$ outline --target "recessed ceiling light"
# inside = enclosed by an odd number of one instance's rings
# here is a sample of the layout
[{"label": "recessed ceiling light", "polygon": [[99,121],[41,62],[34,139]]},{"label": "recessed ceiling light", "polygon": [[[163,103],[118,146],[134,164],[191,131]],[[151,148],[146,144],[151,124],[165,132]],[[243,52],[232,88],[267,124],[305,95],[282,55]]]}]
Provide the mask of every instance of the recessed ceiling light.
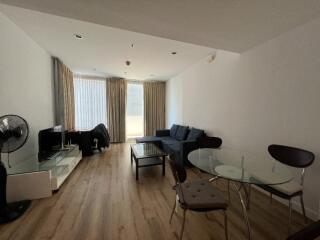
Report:
[{"label": "recessed ceiling light", "polygon": [[83,36],[79,34],[74,34],[75,38],[79,39],[83,39]]},{"label": "recessed ceiling light", "polygon": [[173,55],[176,55],[178,53],[174,51],[170,53]]}]

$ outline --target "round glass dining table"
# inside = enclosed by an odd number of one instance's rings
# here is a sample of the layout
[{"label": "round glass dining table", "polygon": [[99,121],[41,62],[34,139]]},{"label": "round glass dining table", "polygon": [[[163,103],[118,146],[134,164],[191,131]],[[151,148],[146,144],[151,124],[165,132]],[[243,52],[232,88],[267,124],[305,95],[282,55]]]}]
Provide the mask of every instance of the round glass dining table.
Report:
[{"label": "round glass dining table", "polygon": [[[293,176],[289,168],[285,165],[275,160],[267,155],[265,156],[259,155],[249,152],[227,148],[220,148],[216,149],[208,148],[200,148],[189,153],[188,158],[189,162],[197,168],[205,172],[214,176],[211,180],[214,180],[220,178],[228,179],[228,193],[230,183],[233,188],[238,194],[242,206],[243,212],[247,227],[248,239],[251,239],[251,231],[249,219],[247,213],[247,208],[249,208],[249,204],[251,188],[251,184],[258,185],[274,185],[286,183],[292,180]],[[240,190],[244,191],[246,198],[246,204],[243,197]]]}]

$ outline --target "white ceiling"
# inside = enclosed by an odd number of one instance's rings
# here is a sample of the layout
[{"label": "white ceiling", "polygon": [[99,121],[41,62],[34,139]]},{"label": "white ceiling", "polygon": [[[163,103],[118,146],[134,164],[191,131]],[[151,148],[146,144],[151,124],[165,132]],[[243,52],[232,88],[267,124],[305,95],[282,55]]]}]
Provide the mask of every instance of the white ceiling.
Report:
[{"label": "white ceiling", "polygon": [[[166,80],[180,72],[189,65],[214,52],[214,49],[157,37],[118,29],[105,26],[62,17],[57,16],[2,4],[0,4],[0,11],[4,14],[23,30],[40,45],[51,54],[58,57],[76,73],[80,73],[90,75],[113,76],[120,76],[128,79],[145,80]],[[84,37],[80,40],[75,38],[74,33],[79,33]],[[130,66],[126,66],[125,61],[128,60],[132,62]],[[176,55],[171,54],[172,51],[177,51]],[[134,44],[133,49],[130,44]]]},{"label": "white ceiling", "polygon": [[58,15],[118,28],[200,45],[237,52],[242,52],[275,37],[284,32],[313,19],[320,16],[320,0],[314,0],[193,0],[80,0],[0,0],[5,3]]}]

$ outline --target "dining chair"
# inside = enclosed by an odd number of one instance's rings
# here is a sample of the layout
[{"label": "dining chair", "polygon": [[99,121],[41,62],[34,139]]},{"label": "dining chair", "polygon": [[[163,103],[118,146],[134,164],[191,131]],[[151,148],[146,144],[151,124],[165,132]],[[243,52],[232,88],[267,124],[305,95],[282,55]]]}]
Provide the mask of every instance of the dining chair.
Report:
[{"label": "dining chair", "polygon": [[198,212],[208,212],[216,210],[222,210],[224,215],[225,233],[225,238],[228,239],[227,219],[227,215],[226,211],[228,206],[222,195],[219,190],[212,186],[208,179],[203,179],[195,180],[188,182],[186,181],[187,177],[187,173],[184,167],[174,161],[172,154],[169,161],[170,166],[175,182],[173,188],[176,192],[176,198],[171,214],[169,222],[171,224],[173,216],[175,212],[177,200],[183,212],[183,216],[182,225],[179,238],[180,240],[182,239],[185,225],[186,215],[187,210]]},{"label": "dining chair", "polygon": [[222,144],[222,139],[218,137],[214,137],[204,136],[198,139],[199,148],[219,148]]},{"label": "dining chair", "polygon": [[316,221],[306,227],[295,233],[287,238],[287,240],[313,240],[319,237],[320,235],[320,221]]},{"label": "dining chair", "polygon": [[290,181],[291,182],[275,185],[256,185],[259,187],[270,193],[271,200],[273,194],[281,198],[288,200],[289,204],[288,211],[289,209],[288,224],[288,234],[290,234],[291,219],[292,213],[292,205],[291,198],[299,196],[302,210],[306,223],[307,221],[303,198],[303,188],[305,172],[305,168],[309,166],[313,163],[315,157],[313,153],[303,149],[281,145],[272,144],[268,147],[268,151],[271,156],[278,161],[288,166],[297,168],[302,169],[301,174],[300,181],[298,182],[294,180]]}]

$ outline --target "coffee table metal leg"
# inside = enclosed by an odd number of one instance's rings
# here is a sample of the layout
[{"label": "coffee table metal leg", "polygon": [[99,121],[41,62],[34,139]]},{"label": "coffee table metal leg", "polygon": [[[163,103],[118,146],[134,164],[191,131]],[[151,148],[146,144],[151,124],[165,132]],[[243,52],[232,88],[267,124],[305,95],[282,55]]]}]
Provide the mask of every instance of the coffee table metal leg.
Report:
[{"label": "coffee table metal leg", "polygon": [[138,162],[139,164],[139,159],[135,159],[136,167],[136,179],[138,182],[139,178],[139,170],[138,172],[139,168],[139,166]]},{"label": "coffee table metal leg", "polygon": [[165,156],[163,156],[163,161],[162,166],[163,164],[162,169],[162,173],[164,177],[165,175]]}]

